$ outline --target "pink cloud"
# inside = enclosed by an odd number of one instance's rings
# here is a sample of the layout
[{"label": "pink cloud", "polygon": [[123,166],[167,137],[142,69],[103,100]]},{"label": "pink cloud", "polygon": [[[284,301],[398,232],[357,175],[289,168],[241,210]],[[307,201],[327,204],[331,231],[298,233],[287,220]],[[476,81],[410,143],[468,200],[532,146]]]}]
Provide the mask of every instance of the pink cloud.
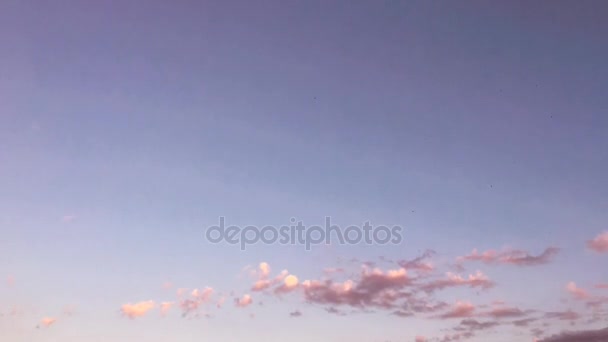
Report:
[{"label": "pink cloud", "polygon": [[519,250],[508,250],[500,252],[490,250],[480,253],[476,250],[473,250],[471,254],[463,256],[458,258],[458,261],[478,261],[489,264],[509,264],[519,266],[534,266],[549,263],[558,253],[560,249],[553,247],[549,247],[542,252],[541,254],[534,256],[525,251]]},{"label": "pink cloud", "polygon": [[134,304],[129,303],[122,305],[121,310],[124,315],[132,319],[144,316],[148,311],[152,310],[155,306],[155,302],[150,300],[148,301],[139,302]]},{"label": "pink cloud", "polygon": [[458,318],[464,318],[472,316],[475,310],[475,306],[470,303],[466,302],[459,302],[454,305],[452,309],[445,313],[440,315],[436,317],[443,319]]},{"label": "pink cloud", "polygon": [[217,300],[216,305],[217,308],[221,308],[222,307],[224,302],[225,302],[225,297],[221,296],[223,297],[221,297]]},{"label": "pink cloud", "polygon": [[476,250],[478,249],[474,249],[471,253],[471,254],[463,256],[458,258],[460,262],[461,261],[479,261],[487,263],[495,262],[497,259],[497,252],[493,250],[490,250],[480,253]]},{"label": "pink cloud", "polygon": [[179,306],[182,311],[182,317],[188,316],[189,314],[197,312],[202,305],[209,302],[214,291],[212,287],[207,287],[201,290],[197,289],[192,290],[189,298],[184,299],[180,301]]},{"label": "pink cloud", "polygon": [[608,253],[608,231],[607,231],[600,234],[593,239],[588,241],[587,242],[587,247],[592,250],[598,253]]},{"label": "pink cloud", "polygon": [[[251,287],[251,291],[258,292],[264,291],[276,285],[283,283],[285,278],[289,276],[288,270],[281,271],[278,275],[271,279],[269,278],[271,270],[269,265],[265,261],[259,264],[257,271],[253,274],[258,278]],[[292,288],[286,287],[284,284],[275,290],[276,293],[281,292],[288,292],[292,290]],[[289,280],[293,280],[294,275],[293,277]]]},{"label": "pink cloud", "polygon": [[284,278],[289,275],[289,272],[287,270],[283,270],[273,279],[274,283],[277,283],[283,281]]},{"label": "pink cloud", "polygon": [[583,289],[577,287],[577,285],[573,282],[569,282],[566,287],[566,290],[575,298],[580,300],[587,299],[589,296],[587,292]]},{"label": "pink cloud", "polygon": [[56,323],[57,319],[56,318],[46,317],[40,321],[39,327],[43,327],[47,328]]},{"label": "pink cloud", "polygon": [[403,298],[408,295],[399,291],[410,283],[410,280],[405,269],[402,268],[394,270],[383,271],[379,269],[375,269],[371,270],[365,267],[360,274],[360,279],[356,282],[352,280],[347,280],[343,282],[336,282],[329,280],[322,281],[314,280],[307,280],[302,283],[302,287],[304,291],[305,298],[308,302],[312,303],[332,305],[346,305],[359,308],[370,307],[376,307],[388,309],[393,308],[397,300]]},{"label": "pink cloud", "polygon": [[166,316],[170,310],[174,305],[174,302],[162,302],[160,305],[160,307],[161,315]]},{"label": "pink cloud", "polygon": [[252,287],[251,290],[256,292],[261,291],[268,289],[272,285],[270,281],[265,279],[260,279],[262,280],[257,280]]},{"label": "pink cloud", "polygon": [[66,215],[62,217],[62,222],[67,223],[69,223],[75,221],[77,217],[74,215]]},{"label": "pink cloud", "polygon": [[275,293],[286,293],[291,291],[298,287],[299,281],[297,277],[293,275],[287,275],[283,280],[283,284],[275,290]]},{"label": "pink cloud", "polygon": [[491,317],[496,319],[507,318],[513,318],[522,317],[528,314],[529,312],[524,311],[518,308],[512,307],[498,307],[500,308],[495,308],[484,314],[486,316]]},{"label": "pink cloud", "polygon": [[269,264],[265,262],[261,262],[258,267],[259,277],[262,279],[266,279],[269,275],[271,270]]},{"label": "pink cloud", "polygon": [[427,342],[427,341],[426,337],[422,336],[416,336],[415,338],[415,342]]},{"label": "pink cloud", "polygon": [[372,292],[377,292],[393,288],[401,288],[410,282],[406,269],[402,268],[384,271],[377,268],[370,270],[364,267],[358,287],[359,289]]},{"label": "pink cloud", "polygon": [[488,289],[493,287],[496,284],[492,281],[480,271],[478,271],[474,274],[471,274],[467,277],[463,277],[459,275],[448,272],[447,274],[447,278],[433,281],[426,284],[421,285],[421,289],[427,292],[431,292],[451,287],[467,286],[473,288],[477,288]]},{"label": "pink cloud", "polygon": [[242,308],[246,307],[252,304],[253,301],[251,296],[249,294],[245,294],[240,298],[235,299],[235,305]]},{"label": "pink cloud", "polygon": [[202,290],[196,289],[195,289],[191,292],[191,296],[195,298],[199,301],[205,303],[203,302],[208,302],[214,290],[210,287],[207,287]]},{"label": "pink cloud", "polygon": [[354,306],[361,306],[368,301],[364,294],[356,291],[354,282],[352,280],[348,280],[342,283],[335,283],[329,280],[327,281],[307,280],[302,283],[304,290],[306,300],[313,303],[330,304],[335,304],[340,305],[344,304]]},{"label": "pink cloud", "polygon": [[194,313],[198,310],[202,303],[198,301],[193,299],[185,299],[181,301],[180,300],[179,306],[182,311],[182,317],[185,317],[192,313]]}]

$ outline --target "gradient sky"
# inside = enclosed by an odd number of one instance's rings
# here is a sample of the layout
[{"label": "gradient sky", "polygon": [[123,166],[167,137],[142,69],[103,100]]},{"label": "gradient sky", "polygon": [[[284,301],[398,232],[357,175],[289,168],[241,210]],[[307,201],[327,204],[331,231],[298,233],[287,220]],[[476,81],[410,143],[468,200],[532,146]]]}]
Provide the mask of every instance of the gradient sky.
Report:
[{"label": "gradient sky", "polygon": [[[606,341],[582,338],[583,334],[607,337],[608,301],[608,2],[602,1],[56,1],[4,0],[0,1],[0,340],[13,342],[318,341],[380,342],[447,341],[459,334],[462,341]],[[308,252],[301,246],[255,245],[242,252],[235,246],[209,244],[203,231],[221,216],[234,225],[285,225],[293,216],[308,225],[323,223],[325,215],[343,227],[370,223],[404,226],[404,241],[398,245],[319,246]],[[370,300],[364,306],[340,301],[374,277],[376,287],[361,295]],[[284,269],[300,281],[279,296],[274,291],[284,280],[272,280]],[[269,280],[269,289],[255,292],[254,282]],[[159,311],[162,302],[175,303],[164,317]],[[188,300],[201,306],[184,315]],[[580,331],[578,338],[559,334],[565,330]],[[390,293],[404,296],[378,305]],[[407,263],[429,251],[423,263]],[[252,304],[235,305],[247,293]],[[199,294],[207,287],[214,288],[210,298]],[[333,294],[333,299],[321,298],[315,290]],[[350,278],[354,289],[344,288]]]}]

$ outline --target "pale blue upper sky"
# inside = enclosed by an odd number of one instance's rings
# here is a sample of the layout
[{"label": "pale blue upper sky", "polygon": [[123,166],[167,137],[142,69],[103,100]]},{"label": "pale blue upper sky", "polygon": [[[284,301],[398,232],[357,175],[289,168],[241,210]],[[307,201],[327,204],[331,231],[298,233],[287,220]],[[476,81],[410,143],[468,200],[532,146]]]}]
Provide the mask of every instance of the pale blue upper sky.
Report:
[{"label": "pale blue upper sky", "polygon": [[[538,269],[480,268],[499,284],[488,297],[530,307],[558,305],[567,281],[590,287],[608,279],[607,258],[585,251],[585,242],[608,228],[608,7],[604,1],[459,1],[288,1],[233,2],[185,1],[4,1],[0,5],[0,277],[13,276],[16,284],[0,288],[0,314],[13,305],[32,308],[18,322],[0,317],[0,334],[12,341],[246,341],[344,341],[411,341],[416,334],[433,336],[446,322],[398,318],[381,313],[334,317],[296,297],[282,301],[267,299],[253,320],[246,312],[230,307],[212,319],[186,320],[177,317],[130,321],[117,313],[123,303],[163,298],[163,281],[190,288],[207,286],[243,294],[251,283],[238,277],[243,267],[266,261],[276,270],[286,268],[305,280],[318,277],[323,268],[335,266],[339,257],[373,260],[382,255],[395,259],[413,258],[429,247],[447,260],[472,251],[512,247],[538,254],[550,245],[563,248],[555,262]],[[397,224],[405,227],[405,240],[400,246],[334,246],[306,252],[303,248],[257,245],[242,253],[235,247],[207,244],[202,231],[222,216],[235,225],[286,225],[293,216],[315,225],[328,215],[340,224]],[[66,304],[78,307],[77,314],[48,330],[32,329],[42,316],[58,315]],[[481,337],[480,341],[514,341],[504,333]],[[305,313],[300,319],[288,317],[295,308]]]}]

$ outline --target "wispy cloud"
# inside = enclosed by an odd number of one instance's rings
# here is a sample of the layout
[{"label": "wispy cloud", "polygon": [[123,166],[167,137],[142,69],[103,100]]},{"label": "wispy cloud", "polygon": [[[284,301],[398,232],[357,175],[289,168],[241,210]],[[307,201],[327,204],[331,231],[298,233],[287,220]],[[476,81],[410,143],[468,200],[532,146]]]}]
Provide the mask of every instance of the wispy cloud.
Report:
[{"label": "wispy cloud", "polygon": [[436,317],[443,319],[458,318],[471,317],[475,310],[475,306],[468,302],[463,302],[459,301],[447,312]]},{"label": "wispy cloud", "polygon": [[160,305],[160,307],[161,315],[166,316],[171,309],[174,305],[176,303],[172,302],[162,302]]},{"label": "wispy cloud", "polygon": [[581,300],[586,299],[590,296],[589,295],[586,290],[583,289],[578,287],[577,286],[574,282],[569,282],[566,286],[566,290],[575,298]]},{"label": "wispy cloud", "polygon": [[477,271],[475,274],[471,274],[467,277],[463,277],[459,275],[448,272],[445,279],[441,279],[430,282],[421,286],[421,289],[427,292],[433,292],[437,290],[441,290],[446,288],[453,287],[465,286],[473,288],[489,289],[495,286],[495,283],[492,281],[480,271]]},{"label": "wispy cloud", "polygon": [[148,301],[144,301],[133,304],[130,303],[122,305],[121,312],[126,316],[133,319],[144,316],[147,312],[151,310],[156,306],[154,301],[150,300]]},{"label": "wispy cloud", "polygon": [[425,272],[431,272],[434,268],[433,264],[428,260],[437,254],[435,251],[429,249],[425,251],[422,255],[416,258],[409,260],[401,260],[397,262],[401,267],[407,270],[413,270]]},{"label": "wispy cloud", "polygon": [[575,321],[581,318],[580,314],[577,313],[571,310],[570,310],[565,311],[549,312],[545,313],[544,317],[548,319],[554,319],[564,321]]},{"label": "wispy cloud", "polygon": [[39,324],[39,327],[42,327],[47,328],[51,326],[57,322],[57,320],[56,318],[46,317],[42,319]]},{"label": "wispy cloud", "polygon": [[540,255],[532,255],[528,252],[521,250],[507,250],[499,252],[493,250],[489,250],[481,253],[474,249],[470,254],[458,258],[459,262],[468,261],[478,261],[489,264],[507,264],[519,266],[533,266],[547,264],[559,253],[559,249],[555,247],[548,247]]},{"label": "wispy cloud", "polygon": [[490,317],[495,319],[510,318],[517,318],[525,316],[531,312],[529,311],[525,311],[515,307],[497,307],[491,309],[481,315],[483,316]]},{"label": "wispy cloud", "polygon": [[77,216],[75,215],[64,215],[61,220],[64,223],[70,223],[76,220]]},{"label": "wispy cloud", "polygon": [[216,306],[218,309],[222,307],[224,303],[226,298],[224,296],[220,296],[222,297],[219,297],[216,303]]}]

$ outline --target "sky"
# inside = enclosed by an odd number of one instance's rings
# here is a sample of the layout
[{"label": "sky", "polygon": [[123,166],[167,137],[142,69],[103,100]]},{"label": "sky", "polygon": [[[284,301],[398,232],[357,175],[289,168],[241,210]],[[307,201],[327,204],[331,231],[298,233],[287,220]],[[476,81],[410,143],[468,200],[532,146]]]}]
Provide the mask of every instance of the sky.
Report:
[{"label": "sky", "polygon": [[[0,2],[0,339],[14,342],[239,341],[421,342],[482,341],[598,342],[608,341],[608,4],[604,1],[158,1],[4,0]],[[323,224],[327,216],[340,228],[370,224],[402,227],[403,240],[395,244],[319,244],[308,250],[299,244],[257,243],[246,247],[207,241],[206,230],[222,218],[235,227],[292,225],[292,219],[310,226]]]}]

